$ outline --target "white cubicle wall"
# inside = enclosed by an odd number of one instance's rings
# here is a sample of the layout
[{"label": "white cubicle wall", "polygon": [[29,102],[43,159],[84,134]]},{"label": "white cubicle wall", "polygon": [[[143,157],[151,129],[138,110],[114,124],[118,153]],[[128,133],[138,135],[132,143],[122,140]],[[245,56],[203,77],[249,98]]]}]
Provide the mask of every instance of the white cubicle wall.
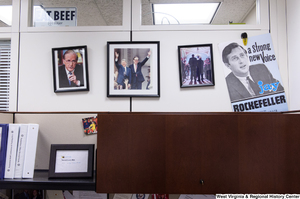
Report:
[{"label": "white cubicle wall", "polygon": [[[221,42],[239,39],[242,32],[247,32],[249,37],[269,32],[269,7],[275,7],[272,16],[278,14],[281,5],[270,5],[268,0],[260,0],[258,6],[260,10],[261,22],[257,25],[241,25],[231,26],[225,25],[203,26],[144,26],[140,25],[139,12],[132,12],[132,32],[128,30],[128,22],[118,29],[112,30],[108,27],[97,30],[93,27],[63,28],[47,29],[28,27],[24,18],[21,22],[19,77],[18,111],[131,111],[177,111],[195,111],[199,112],[222,111],[232,111],[226,86],[220,57],[217,46]],[[149,98],[107,97],[107,41],[131,41],[160,41],[160,98]],[[74,46],[87,45],[88,49],[88,62],[90,91],[54,93],[53,86],[52,59],[51,48]],[[179,67],[177,49],[178,45],[204,44],[212,42],[213,48],[215,79],[215,87],[201,87],[180,89],[179,80]],[[279,38],[275,36],[274,46],[279,46],[275,50],[276,54],[283,47],[278,45]],[[139,0],[135,0],[132,4],[133,10],[139,9]],[[285,83],[288,78],[284,72],[282,78]],[[286,70],[286,66],[280,65],[281,70]],[[282,31],[279,27],[273,32]],[[130,1],[124,1],[127,7]],[[285,61],[285,56],[278,59]],[[287,91],[288,86],[284,85]],[[124,15],[129,13],[124,11]],[[26,6],[21,8],[25,10]]]},{"label": "white cubicle wall", "polygon": [[[106,26],[56,27],[30,27],[30,14],[31,0],[13,0],[16,11],[21,8],[20,24],[16,24],[7,29],[0,29],[0,38],[12,38],[12,51],[11,102],[11,111],[47,112],[66,111],[120,111],[124,112],[133,111],[195,111],[199,112],[232,111],[225,82],[221,60],[218,48],[218,43],[226,41],[240,39],[241,33],[247,32],[249,37],[270,32],[272,37],[280,72],[287,96],[288,101],[290,100],[289,89],[289,71],[293,66],[287,67],[286,22],[285,0],[257,0],[257,6],[260,22],[256,25],[217,25],[181,26],[177,25],[167,26],[151,26],[141,25],[140,0],[123,0],[123,22],[121,26]],[[160,41],[160,98],[139,97],[107,97],[107,41]],[[51,49],[59,47],[79,46],[87,45],[88,53],[89,91],[54,93],[53,82],[53,66]],[[179,77],[179,67],[177,49],[178,45],[204,44],[213,43],[215,86],[209,87],[180,88]],[[16,23],[20,23],[16,18]]]},{"label": "white cubicle wall", "polygon": [[287,49],[288,57],[288,61],[289,77],[290,99],[291,97],[290,104],[290,110],[299,110],[300,106],[300,95],[299,90],[300,80],[299,76],[300,72],[299,61],[299,47],[300,43],[299,36],[300,32],[299,23],[300,12],[299,14],[300,1],[294,0],[286,0],[287,4],[287,29],[288,51]]},{"label": "white cubicle wall", "polygon": [[[19,57],[16,61],[18,67],[12,70],[16,71],[12,79],[13,84],[17,85],[17,92],[12,94],[17,100],[14,110],[21,112],[55,112],[50,114],[43,113],[25,114],[16,114],[15,123],[40,123],[40,129],[37,154],[36,169],[48,169],[50,148],[51,144],[86,143],[96,143],[96,135],[84,135],[82,127],[81,118],[92,116],[96,114],[79,114],[75,112],[127,112],[131,111],[138,112],[142,111],[149,112],[221,112],[232,111],[225,82],[221,60],[217,44],[226,41],[240,39],[241,33],[247,32],[249,37],[270,32],[272,37],[276,55],[284,86],[289,100],[289,81],[286,50],[285,27],[285,0],[260,0],[260,13],[262,20],[260,26],[215,26],[210,28],[202,26],[196,27],[166,27],[162,28],[142,26],[137,18],[140,13],[133,13],[132,25],[126,22],[122,27],[78,27],[46,29],[28,27],[28,16],[22,16],[20,33],[16,33],[17,39],[20,49],[15,52]],[[160,98],[122,97],[107,97],[107,41],[131,41],[160,41]],[[88,59],[90,91],[54,93],[51,48],[75,46],[87,45],[88,51]],[[181,45],[201,44],[212,43],[213,47],[214,64],[215,86],[209,87],[180,88],[179,79],[179,71],[177,47]],[[23,15],[28,7],[28,0],[22,0]],[[131,8],[131,1],[125,0],[125,9]],[[127,9],[123,14],[128,16],[124,17],[125,22],[131,15]],[[74,112],[74,114],[64,114],[54,113],[63,111]],[[12,33],[0,33],[1,36]]]}]

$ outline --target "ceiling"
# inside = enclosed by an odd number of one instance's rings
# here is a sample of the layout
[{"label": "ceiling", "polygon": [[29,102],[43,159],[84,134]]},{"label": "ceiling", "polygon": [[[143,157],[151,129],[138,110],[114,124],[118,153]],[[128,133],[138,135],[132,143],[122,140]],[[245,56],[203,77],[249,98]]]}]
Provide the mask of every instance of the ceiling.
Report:
[{"label": "ceiling", "polygon": [[244,22],[244,20],[251,11],[251,10],[256,8],[256,0],[224,0],[224,1],[221,5],[219,10],[216,15],[214,21],[213,19],[213,24],[228,24],[230,20],[234,23],[240,23]]},{"label": "ceiling", "polygon": [[[77,7],[77,26],[118,26],[122,25],[123,7],[123,0],[63,0],[65,1],[57,0],[33,0],[33,5],[38,6],[42,5],[44,7]],[[246,17],[253,8],[255,8],[256,0],[221,0],[222,2],[221,6],[216,14],[212,24],[228,24],[230,21],[234,23],[241,23]],[[141,0],[142,6],[142,25],[153,25],[152,14],[152,3],[184,3],[207,2],[218,2],[218,0]],[[11,5],[12,0],[0,0],[0,5]],[[3,23],[2,26],[0,20],[0,26],[4,27]]]},{"label": "ceiling", "polygon": [[221,2],[221,5],[215,16],[213,21],[212,24],[228,24],[229,22],[230,21],[234,23],[242,23],[246,17],[250,12],[256,5],[256,0],[142,0],[142,24],[145,25],[153,25],[152,12],[152,5],[150,4],[161,3],[197,3],[201,2],[205,3],[210,2]]}]

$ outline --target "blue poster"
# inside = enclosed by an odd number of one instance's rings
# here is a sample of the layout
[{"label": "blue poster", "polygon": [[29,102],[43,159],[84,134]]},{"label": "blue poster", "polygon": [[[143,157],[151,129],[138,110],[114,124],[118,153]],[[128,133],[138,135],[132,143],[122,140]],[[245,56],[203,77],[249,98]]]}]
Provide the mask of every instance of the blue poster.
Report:
[{"label": "blue poster", "polygon": [[259,36],[249,37],[248,40],[247,45],[244,45],[242,39],[235,41],[220,43],[219,48],[221,54],[222,62],[224,65],[225,78],[227,85],[228,91],[232,106],[233,112],[279,112],[288,111],[287,101],[278,66],[270,34],[257,35]]}]

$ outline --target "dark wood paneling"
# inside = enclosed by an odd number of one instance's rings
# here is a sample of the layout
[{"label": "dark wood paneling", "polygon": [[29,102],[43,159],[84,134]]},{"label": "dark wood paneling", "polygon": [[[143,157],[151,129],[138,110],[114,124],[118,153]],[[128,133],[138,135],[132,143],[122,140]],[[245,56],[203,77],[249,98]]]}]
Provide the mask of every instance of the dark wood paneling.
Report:
[{"label": "dark wood paneling", "polygon": [[221,193],[234,193],[238,192],[239,188],[239,173],[238,175],[239,167],[238,162],[239,158],[238,153],[238,133],[236,128],[232,128],[236,125],[237,117],[236,115],[227,115],[219,115],[207,116],[203,115],[199,116],[200,121],[202,121],[202,127],[203,131],[198,133],[203,134],[203,147],[201,148],[202,160],[202,166],[201,173],[203,177],[204,183],[203,190],[202,194]]},{"label": "dark wood paneling", "polygon": [[165,189],[165,135],[164,133],[165,129],[164,116],[150,115],[146,117],[139,115],[131,115],[131,116],[122,114],[118,115],[109,115],[98,115],[97,162],[97,191],[103,193],[134,193],[138,189],[140,193],[157,192],[163,192]]},{"label": "dark wood paneling", "polygon": [[278,147],[280,148],[280,160],[279,165],[280,173],[280,177],[277,182],[279,189],[281,193],[300,193],[300,185],[299,181],[300,177],[300,123],[300,114],[287,114],[285,118],[285,125],[280,132],[279,143]]},{"label": "dark wood paneling", "polygon": [[202,140],[199,127],[200,125],[196,117],[188,115],[175,115],[166,117],[166,169],[166,189],[167,193],[188,193],[192,190],[200,192],[202,188],[200,184],[201,174],[201,154]]},{"label": "dark wood paneling", "polygon": [[299,129],[300,125],[300,115],[255,113],[240,114],[234,113],[208,113],[202,114],[190,113],[110,113],[106,114],[100,113],[98,117],[98,136],[97,173],[96,188],[97,192],[120,193],[154,193],[187,194],[243,193],[297,193],[300,189],[298,181],[300,174],[299,170],[300,158],[297,154],[300,149],[299,141],[300,137]]},{"label": "dark wood paneling", "polygon": [[278,172],[278,137],[283,125],[282,115],[268,115],[267,117],[264,115],[255,115],[255,117],[241,115],[238,120],[239,146],[239,157],[240,177],[239,181],[241,193],[276,193],[277,191],[276,183]]},{"label": "dark wood paneling", "polygon": [[[167,137],[166,153],[167,161],[167,193],[222,193],[226,191],[234,192],[238,190],[238,163],[237,132],[231,128],[236,122],[237,118],[229,117],[222,115],[184,115],[182,116],[177,115],[173,116],[168,116],[166,121]],[[202,179],[203,184],[199,183]]]}]

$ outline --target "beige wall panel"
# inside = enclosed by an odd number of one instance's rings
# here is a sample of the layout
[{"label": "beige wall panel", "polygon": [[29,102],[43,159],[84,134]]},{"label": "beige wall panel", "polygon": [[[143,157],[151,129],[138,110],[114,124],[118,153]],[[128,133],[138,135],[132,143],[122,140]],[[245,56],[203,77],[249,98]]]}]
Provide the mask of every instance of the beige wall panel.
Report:
[{"label": "beige wall panel", "polygon": [[1,124],[6,123],[13,123],[13,114],[9,113],[0,113],[0,123],[3,123]]},{"label": "beige wall panel", "polygon": [[35,167],[35,169],[48,169],[49,167],[50,150],[51,144],[95,144],[95,150],[96,148],[97,138],[97,134],[86,135],[83,131],[82,118],[95,116],[98,114],[15,114],[15,123],[35,123],[39,124],[39,129],[37,149]]}]

